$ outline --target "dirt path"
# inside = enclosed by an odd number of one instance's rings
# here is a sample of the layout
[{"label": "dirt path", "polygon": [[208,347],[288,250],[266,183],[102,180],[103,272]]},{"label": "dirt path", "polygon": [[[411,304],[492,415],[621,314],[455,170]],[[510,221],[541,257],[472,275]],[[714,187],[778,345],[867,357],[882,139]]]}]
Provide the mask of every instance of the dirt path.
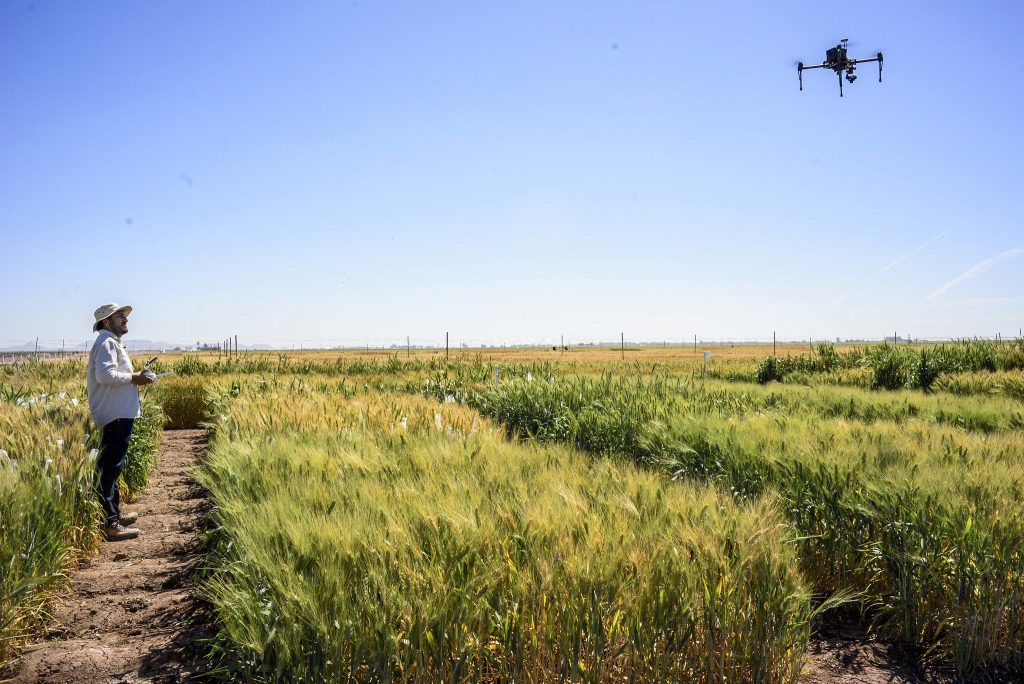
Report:
[{"label": "dirt path", "polygon": [[202,608],[194,602],[191,591],[193,571],[201,560],[199,523],[208,504],[205,494],[186,471],[205,452],[206,444],[201,430],[165,431],[160,456],[148,489],[137,502],[121,509],[139,511],[140,538],[101,545],[98,556],[87,561],[72,576],[72,591],[55,610],[54,625],[43,640],[28,647],[12,681],[21,684],[101,684],[149,682],[164,684],[183,681],[205,669],[197,643],[204,637]]}]

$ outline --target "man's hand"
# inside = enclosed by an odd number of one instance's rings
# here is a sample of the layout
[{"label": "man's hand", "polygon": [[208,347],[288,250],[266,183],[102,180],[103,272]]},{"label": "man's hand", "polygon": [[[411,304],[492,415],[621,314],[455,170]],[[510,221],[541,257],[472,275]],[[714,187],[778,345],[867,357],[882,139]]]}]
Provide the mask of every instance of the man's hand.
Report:
[{"label": "man's hand", "polygon": [[143,386],[151,384],[155,381],[155,377],[149,370],[134,373],[132,377],[132,385]]}]

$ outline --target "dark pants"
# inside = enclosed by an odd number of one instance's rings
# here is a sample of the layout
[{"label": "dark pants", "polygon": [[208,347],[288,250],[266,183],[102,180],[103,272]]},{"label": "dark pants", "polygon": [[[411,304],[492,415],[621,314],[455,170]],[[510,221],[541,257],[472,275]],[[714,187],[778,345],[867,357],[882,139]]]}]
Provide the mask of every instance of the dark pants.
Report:
[{"label": "dark pants", "polygon": [[119,478],[124,466],[133,427],[134,419],[125,418],[112,421],[102,428],[102,444],[96,463],[99,475],[96,486],[108,526],[119,522]]}]

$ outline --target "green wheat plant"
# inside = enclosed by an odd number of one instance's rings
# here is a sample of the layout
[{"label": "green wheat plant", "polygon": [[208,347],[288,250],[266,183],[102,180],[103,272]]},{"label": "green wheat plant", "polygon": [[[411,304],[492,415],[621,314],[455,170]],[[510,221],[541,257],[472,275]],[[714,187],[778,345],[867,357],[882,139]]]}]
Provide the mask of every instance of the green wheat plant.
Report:
[{"label": "green wheat plant", "polygon": [[468,406],[408,396],[372,395],[361,398],[326,395],[294,387],[251,391],[243,385],[217,419],[212,451],[199,476],[216,503],[217,559],[203,587],[221,622],[220,652],[225,670],[253,681],[582,681],[786,682],[798,677],[812,614],[809,594],[796,568],[795,547],[772,497],[741,503],[711,489],[676,482],[629,464],[599,460],[556,446],[512,443]]}]

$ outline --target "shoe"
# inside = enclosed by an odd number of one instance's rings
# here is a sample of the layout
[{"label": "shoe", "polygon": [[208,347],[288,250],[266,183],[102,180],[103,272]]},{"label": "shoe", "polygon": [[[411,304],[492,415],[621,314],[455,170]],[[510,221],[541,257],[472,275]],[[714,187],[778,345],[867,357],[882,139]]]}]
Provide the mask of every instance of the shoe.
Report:
[{"label": "shoe", "polygon": [[119,523],[115,523],[107,526],[104,530],[105,537],[109,541],[119,541],[131,539],[138,537],[140,533],[140,529],[125,527]]},{"label": "shoe", "polygon": [[122,514],[119,519],[119,524],[126,526],[135,523],[138,519],[139,516],[137,512],[133,511],[128,513]]}]

